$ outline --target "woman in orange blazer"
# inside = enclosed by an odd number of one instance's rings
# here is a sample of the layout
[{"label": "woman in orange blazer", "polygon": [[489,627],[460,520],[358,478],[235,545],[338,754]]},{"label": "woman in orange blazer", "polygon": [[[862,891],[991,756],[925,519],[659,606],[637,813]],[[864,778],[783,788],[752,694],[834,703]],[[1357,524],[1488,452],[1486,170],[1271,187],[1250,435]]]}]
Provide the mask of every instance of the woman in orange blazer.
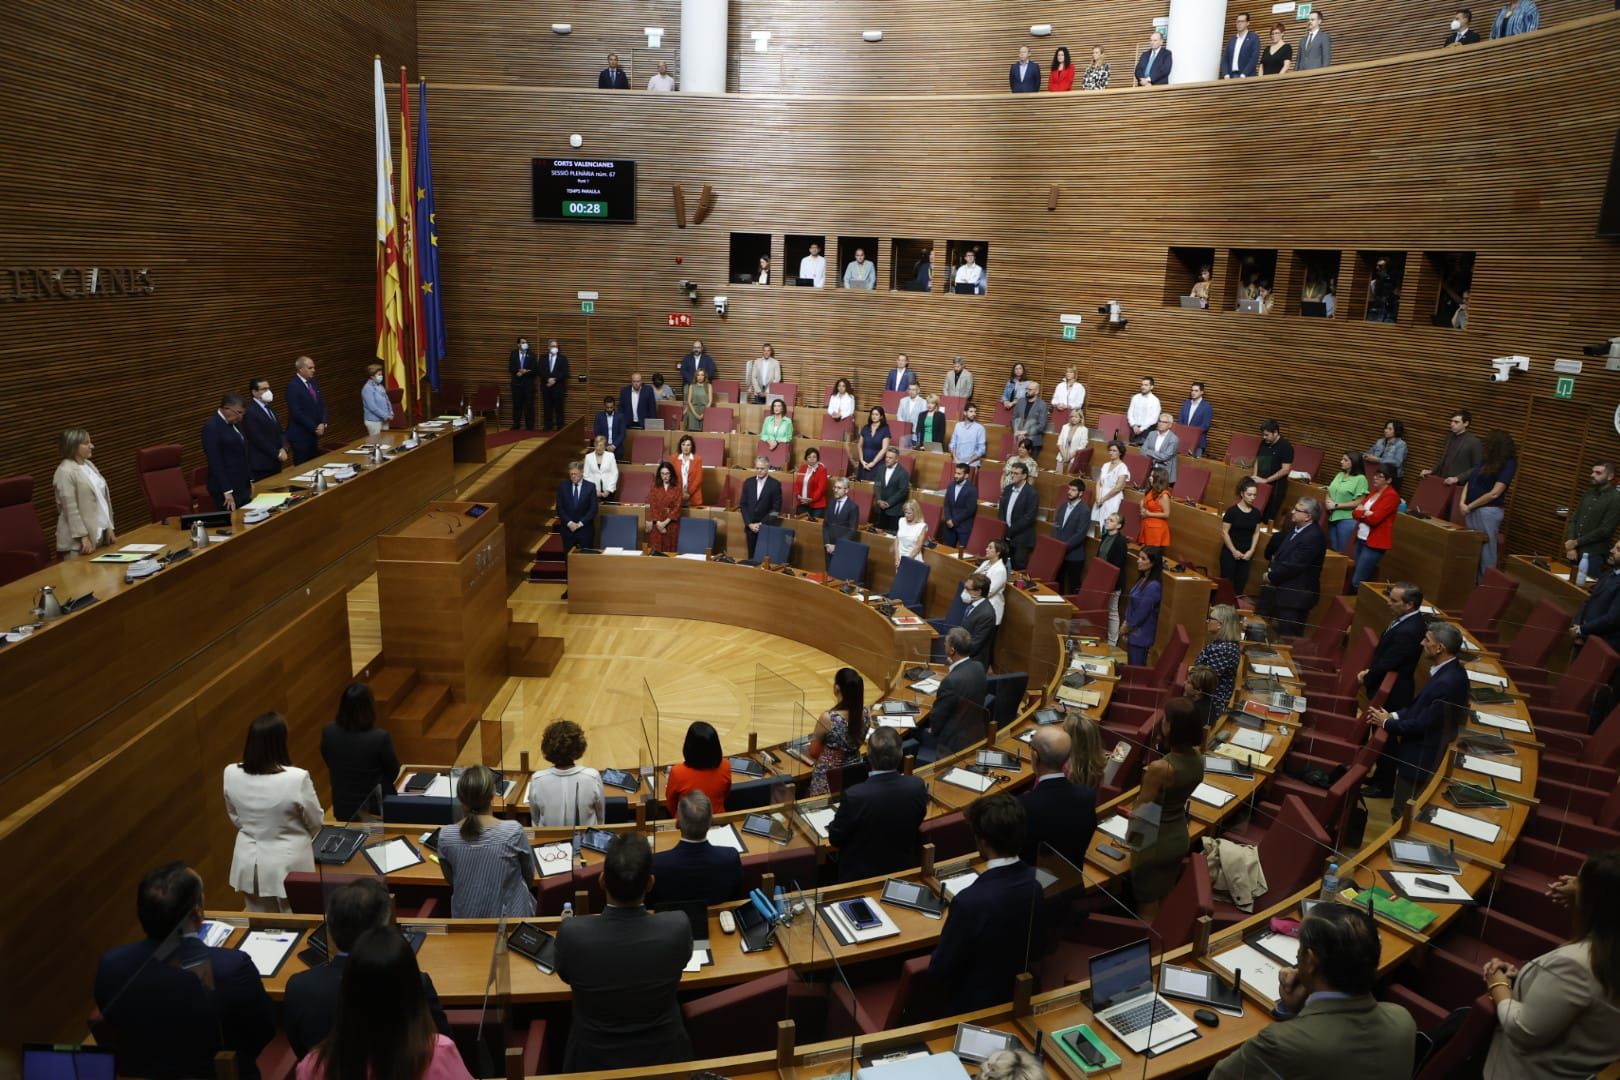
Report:
[{"label": "woman in orange blazer", "polygon": [[695,721],[689,726],[683,745],[683,762],[673,766],[666,782],[666,803],[672,817],[676,816],[678,803],[683,795],[692,790],[701,790],[708,796],[715,813],[723,812],[731,787],[731,772],[729,762],[723,755],[717,731],[707,722]]},{"label": "woman in orange blazer", "polygon": [[1394,486],[1395,466],[1386,462],[1381,464],[1371,478],[1370,491],[1352,511],[1352,518],[1357,524],[1356,558],[1352,578],[1353,589],[1374,575],[1385,553],[1393,546],[1394,516],[1400,507],[1401,499]]},{"label": "woman in orange blazer", "polygon": [[1147,488],[1141,499],[1141,518],[1138,541],[1143,548],[1168,548],[1171,541],[1169,520],[1171,494],[1167,470],[1160,466],[1152,470]]},{"label": "woman in orange blazer", "polygon": [[702,507],[702,461],[695,448],[695,439],[690,435],[682,435],[678,442],[678,451],[674,465],[679,485],[682,489],[686,504],[691,507]]}]

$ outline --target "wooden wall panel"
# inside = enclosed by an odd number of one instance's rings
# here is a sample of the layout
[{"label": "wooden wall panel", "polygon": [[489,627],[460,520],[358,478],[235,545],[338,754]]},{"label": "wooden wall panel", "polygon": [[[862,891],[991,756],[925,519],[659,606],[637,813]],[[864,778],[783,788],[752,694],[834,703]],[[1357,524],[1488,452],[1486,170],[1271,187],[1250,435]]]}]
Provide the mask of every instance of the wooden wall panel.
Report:
[{"label": "wooden wall panel", "polygon": [[[992,4],[955,5],[944,18],[939,4],[925,0],[855,0],[810,4],[795,0],[732,0],[729,6],[728,89],[735,92],[928,94],[1007,91],[1007,68],[1025,43],[1044,68],[1058,45],[1066,45],[1084,68],[1093,45],[1103,45],[1113,71],[1113,87],[1125,87],[1156,18],[1166,15],[1165,0],[1122,0],[1104,5],[1080,0],[1000,0]],[[650,0],[584,5],[556,2],[521,6],[498,0],[417,0],[420,53],[424,76],[431,81],[592,88],[608,52],[617,50],[635,88],[644,88],[659,59],[667,59],[678,76],[680,0]],[[1424,0],[1389,0],[1380,4],[1319,4],[1333,37],[1335,61],[1341,64],[1389,57],[1441,45],[1454,8]],[[1607,0],[1557,0],[1541,5],[1544,26],[1613,10]],[[1249,11],[1256,27],[1270,31],[1269,4],[1230,1],[1227,18]],[[667,31],[659,51],[646,50],[645,26],[661,26]],[[767,54],[755,53],[750,32],[767,29],[772,35]],[[1286,15],[1287,38],[1296,45],[1305,25]],[[1484,35],[1497,4],[1475,6]],[[1054,26],[1050,37],[1032,38],[1028,27],[1045,22]],[[882,29],[885,40],[874,44],[860,38],[866,29]],[[569,22],[574,32],[562,37],[549,30],[553,22]]]},{"label": "wooden wall panel", "polygon": [[[437,87],[434,142],[453,374],[503,380],[506,349],[517,332],[547,333],[541,313],[577,311],[576,289],[600,290],[595,317],[635,318],[636,350],[587,357],[593,381],[614,389],[633,367],[670,373],[694,335],[705,338],[725,375],[737,377],[762,340],[773,341],[789,375],[817,389],[851,370],[868,396],[899,349],[936,385],[952,354],[963,353],[983,382],[998,383],[1014,358],[1035,363],[1046,381],[1067,361],[1079,365],[1095,408],[1122,408],[1141,373],[1156,373],[1172,407],[1191,378],[1208,379],[1218,419],[1212,446],[1274,414],[1298,443],[1365,450],[1389,415],[1406,420],[1417,466],[1436,458],[1450,407],[1472,408],[1478,430],[1506,427],[1525,449],[1509,525],[1513,548],[1549,547],[1560,526],[1552,511],[1575,497],[1583,466],[1569,456],[1575,432],[1540,421],[1561,406],[1531,399],[1552,393],[1551,361],[1614,334],[1620,252],[1593,234],[1620,108],[1620,75],[1571,61],[1620,43],[1620,17],[1607,16],[1423,61],[1350,66],[1294,79],[1031,101],[994,96],[903,103],[857,96],[812,98],[621,95],[490,87]],[[1398,325],[1195,311],[1163,307],[1168,247],[1478,252],[1472,322],[1465,333],[1428,326],[1409,304]],[[990,295],[979,297],[725,285],[729,232],[771,232],[778,261],[784,234],[878,235],[879,283],[887,282],[887,240],[896,237],[971,238],[990,242]],[[583,132],[586,153],[639,161],[637,225],[535,224],[530,207],[529,158],[567,152],[567,134]],[[1620,381],[1591,364],[1577,382],[1577,403],[1599,405],[1580,434],[1589,453],[1620,454],[1609,420]],[[714,185],[716,210],[703,226],[675,229],[669,190]],[[1487,360],[1516,352],[1532,356],[1533,372],[1506,385],[1489,384]],[[1100,327],[1095,307],[1118,298],[1131,323],[1120,333]],[[1060,339],[1059,313],[1085,315],[1077,341]],[[676,289],[681,277],[698,281],[703,298],[694,308]],[[693,330],[666,327],[669,312],[691,312]],[[709,297],[727,292],[730,316],[716,319]],[[1048,185],[1063,187],[1058,211],[1046,211]],[[574,386],[576,408],[603,390]],[[1524,88],[1524,71],[1539,71],[1534,93]]]},{"label": "wooden wall panel", "polygon": [[148,520],[133,468],[137,448],[169,441],[184,443],[186,467],[203,463],[198,432],[220,395],[261,374],[273,380],[279,402],[298,353],[316,357],[337,438],[361,434],[358,391],[373,345],[373,212],[372,55],[396,81],[401,63],[416,64],[413,0],[199,2],[186,0],[135,6],[110,0],[66,4],[21,0],[6,5],[0,96],[7,102],[6,151],[0,163],[0,225],[5,267],[149,267],[157,290],[152,296],[0,301],[0,382],[0,475],[31,472],[48,536],[57,518],[50,490],[58,436],[65,426],[86,426],[96,439],[98,464],[109,479],[117,524],[127,529]]}]

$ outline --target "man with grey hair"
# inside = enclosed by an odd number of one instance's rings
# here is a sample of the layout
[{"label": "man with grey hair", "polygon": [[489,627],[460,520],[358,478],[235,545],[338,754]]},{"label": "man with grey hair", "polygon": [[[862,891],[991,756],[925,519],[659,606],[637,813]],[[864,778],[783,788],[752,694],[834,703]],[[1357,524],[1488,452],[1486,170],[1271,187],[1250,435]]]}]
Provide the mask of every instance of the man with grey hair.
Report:
[{"label": "man with grey hair", "polygon": [[1301,497],[1295,502],[1290,514],[1290,525],[1275,531],[1265,550],[1269,563],[1257,602],[1257,611],[1264,616],[1276,617],[1280,634],[1292,636],[1301,634],[1320,593],[1320,578],[1327,548],[1325,536],[1318,523],[1320,503],[1312,497]]},{"label": "man with grey hair", "polygon": [[1055,724],[1038,729],[1030,742],[1035,778],[1034,786],[1021,797],[1027,820],[1025,847],[1021,856],[1026,863],[1037,864],[1043,844],[1077,867],[1082,866],[1096,827],[1096,792],[1088,786],[1070,782],[1063,772],[1070,759],[1071,739],[1061,726]]},{"label": "man with grey hair", "polygon": [[673,847],[654,855],[652,863],[653,881],[649,898],[649,906],[699,900],[711,905],[741,898],[743,881],[739,854],[733,848],[711,844],[707,838],[712,826],[712,804],[705,792],[694,790],[684,795],[677,805],[677,819],[681,840]]},{"label": "man with grey hair", "polygon": [[859,508],[849,496],[849,480],[841,475],[833,481],[832,489],[822,527],[823,544],[829,563],[838,541],[846,539],[855,539],[859,529]]},{"label": "man with grey hair", "polygon": [[594,543],[597,508],[597,492],[594,484],[584,482],[582,461],[571,461],[568,467],[568,478],[558,489],[555,508],[556,518],[559,524],[565,556],[572,549],[579,546],[591,547]]},{"label": "man with grey hair", "polygon": [[928,808],[928,790],[920,779],[899,773],[903,759],[902,740],[893,728],[877,728],[867,737],[867,752],[870,769],[868,779],[847,789],[828,828],[828,841],[838,849],[838,880],[845,881],[861,880],[891,873],[919,865],[919,830]]},{"label": "man with grey hair", "polygon": [[896,532],[909,494],[910,477],[900,462],[900,450],[892,444],[885,450],[883,460],[876,472],[873,492],[874,498],[874,524],[891,534]]},{"label": "man with grey hair", "polygon": [[987,692],[987,674],[984,664],[971,657],[974,642],[971,632],[964,626],[956,626],[946,633],[945,648],[950,665],[936,692],[933,707],[919,723],[917,730],[917,757],[920,762],[930,762],[957,752],[984,738],[986,713],[984,703]]},{"label": "man with grey hair", "polygon": [[1454,625],[1438,621],[1430,623],[1423,639],[1423,652],[1430,661],[1429,678],[1410,705],[1395,710],[1368,708],[1368,723],[1385,730],[1390,740],[1385,753],[1396,761],[1396,773],[1391,814],[1398,817],[1415,792],[1423,788],[1439,764],[1442,754],[1468,713],[1469,679],[1458,657],[1462,646],[1462,634]]},{"label": "man with grey hair", "polygon": [[762,525],[774,518],[779,518],[782,506],[782,489],[779,481],[769,475],[770,463],[767,457],[760,455],[754,461],[754,477],[745,481],[739,503],[739,510],[745,531],[748,559],[754,558],[758,535]]}]

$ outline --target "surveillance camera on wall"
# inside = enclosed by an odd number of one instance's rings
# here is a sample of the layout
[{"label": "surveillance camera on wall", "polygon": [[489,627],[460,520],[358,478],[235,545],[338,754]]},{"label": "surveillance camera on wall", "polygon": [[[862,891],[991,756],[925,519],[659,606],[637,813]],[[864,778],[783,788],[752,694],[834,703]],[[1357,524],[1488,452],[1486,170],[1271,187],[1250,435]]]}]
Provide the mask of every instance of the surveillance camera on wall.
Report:
[{"label": "surveillance camera on wall", "polygon": [[1127,321],[1123,316],[1123,309],[1118,301],[1110,301],[1097,307],[1098,314],[1105,316],[1108,325],[1114,328],[1121,328],[1127,325]]},{"label": "surveillance camera on wall", "polygon": [[1493,369],[1490,381],[1506,383],[1514,370],[1528,372],[1530,361],[1527,356],[1516,355],[1512,356],[1494,359],[1490,362]]},{"label": "surveillance camera on wall", "polygon": [[1585,355],[1593,357],[1603,357],[1609,360],[1608,367],[1612,370],[1620,366],[1620,337],[1613,337],[1606,343],[1585,346],[1581,349]]},{"label": "surveillance camera on wall", "polygon": [[725,296],[717,296],[713,298],[713,304],[716,315],[722,317],[726,316],[728,298]]}]

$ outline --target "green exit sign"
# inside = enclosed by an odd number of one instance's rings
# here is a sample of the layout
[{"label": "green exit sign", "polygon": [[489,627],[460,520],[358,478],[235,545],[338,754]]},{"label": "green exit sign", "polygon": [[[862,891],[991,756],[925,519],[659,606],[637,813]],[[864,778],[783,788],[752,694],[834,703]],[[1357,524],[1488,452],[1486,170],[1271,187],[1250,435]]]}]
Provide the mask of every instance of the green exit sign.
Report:
[{"label": "green exit sign", "polygon": [[1070,324],[1062,326],[1062,338],[1065,340],[1077,340],[1077,326]]},{"label": "green exit sign", "polygon": [[595,302],[591,300],[582,300],[580,304],[582,314],[590,315],[594,313]]},{"label": "green exit sign", "polygon": [[1573,378],[1568,376],[1561,376],[1557,378],[1555,388],[1555,397],[1562,399],[1569,399],[1573,397],[1574,383]]},{"label": "green exit sign", "polygon": [[566,218],[606,218],[608,214],[608,204],[603,201],[567,200],[562,203],[562,216]]}]

